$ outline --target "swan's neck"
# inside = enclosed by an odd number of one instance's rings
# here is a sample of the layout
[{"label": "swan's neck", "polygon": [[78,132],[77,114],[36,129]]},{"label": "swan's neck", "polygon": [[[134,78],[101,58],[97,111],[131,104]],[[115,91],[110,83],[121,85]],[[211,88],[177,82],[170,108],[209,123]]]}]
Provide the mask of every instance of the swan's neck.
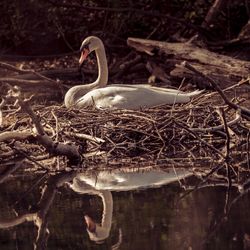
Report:
[{"label": "swan's neck", "polygon": [[102,221],[100,225],[96,224],[96,229],[94,233],[88,230],[87,231],[91,240],[98,242],[99,241],[104,240],[109,237],[112,223],[113,207],[113,200],[111,192],[107,190],[90,190],[92,191],[88,193],[95,194],[97,194],[102,199],[103,207]]},{"label": "swan's neck", "polygon": [[113,200],[112,195],[110,191],[101,191],[98,195],[102,198],[103,206],[103,211],[102,222],[101,226],[106,229],[108,234],[111,228],[112,221],[113,207]]},{"label": "swan's neck", "polygon": [[108,68],[106,56],[105,50],[103,45],[101,45],[96,51],[96,55],[98,67],[98,76],[97,80],[93,83],[92,83],[93,88],[102,87],[106,86],[108,81]]},{"label": "swan's neck", "polygon": [[65,97],[64,101],[67,108],[75,106],[78,102],[80,98],[93,89],[94,89],[106,86],[108,81],[108,68],[105,50],[103,44],[100,44],[99,48],[95,51],[97,60],[98,68],[98,77],[95,82],[88,84],[75,86],[69,89],[65,96]]}]

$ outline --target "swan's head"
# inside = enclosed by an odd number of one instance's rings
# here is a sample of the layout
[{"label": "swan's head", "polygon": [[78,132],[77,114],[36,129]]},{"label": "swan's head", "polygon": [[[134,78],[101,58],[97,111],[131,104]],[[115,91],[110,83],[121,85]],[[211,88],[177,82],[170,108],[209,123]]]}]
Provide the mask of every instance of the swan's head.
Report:
[{"label": "swan's head", "polygon": [[87,58],[88,54],[89,54],[94,51],[104,46],[103,45],[102,40],[97,37],[93,36],[89,36],[83,41],[80,48],[81,56],[79,60],[80,67],[82,65],[83,61]]},{"label": "swan's head", "polygon": [[109,227],[107,228],[99,225],[92,220],[92,218],[87,215],[85,215],[84,218],[87,225],[87,230],[90,240],[95,241],[97,243],[101,243],[106,239],[108,238],[110,233],[110,229]]}]

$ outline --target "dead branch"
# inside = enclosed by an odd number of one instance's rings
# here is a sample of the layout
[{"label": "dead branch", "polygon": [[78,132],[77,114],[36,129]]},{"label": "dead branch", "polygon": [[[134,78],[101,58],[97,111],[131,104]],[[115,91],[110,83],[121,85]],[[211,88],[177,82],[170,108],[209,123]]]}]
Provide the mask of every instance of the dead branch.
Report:
[{"label": "dead branch", "polygon": [[200,79],[197,79],[197,74],[189,70],[185,70],[182,66],[182,68],[175,66],[179,63],[185,61],[190,62],[197,70],[214,79],[221,84],[220,87],[225,88],[232,85],[232,82],[239,81],[243,78],[248,78],[249,73],[250,69],[250,62],[233,58],[228,56],[222,55],[194,45],[189,43],[171,43],[158,41],[148,40],[136,38],[128,38],[127,43],[130,46],[136,49],[137,51],[146,53],[150,56],[154,55],[155,57],[159,57],[164,59],[170,69],[170,77],[177,78],[181,80],[184,78],[188,79],[192,79],[196,84],[202,88],[206,88],[210,86],[206,81],[200,81]]},{"label": "dead branch", "polygon": [[224,128],[226,135],[226,144],[225,149],[226,147],[225,154],[225,159],[227,160],[229,159],[230,147],[230,137],[229,128],[226,120],[225,113],[223,109],[224,108],[222,108],[218,109],[218,110],[221,117],[221,119],[223,123]]},{"label": "dead branch", "polygon": [[86,134],[81,133],[65,132],[65,134],[71,137],[74,136],[80,139],[89,140],[96,143],[101,144],[99,143],[104,143],[105,141],[104,139],[96,137],[97,136],[93,136]]},{"label": "dead branch", "polygon": [[215,1],[209,10],[207,14],[203,23],[202,22],[202,27],[207,29],[208,27],[208,30],[210,26],[215,20],[215,19],[221,10],[227,6],[228,2],[227,0],[215,0]]},{"label": "dead branch", "polygon": [[34,136],[34,134],[32,132],[28,131],[8,131],[0,133],[0,141],[5,141],[14,140],[12,139],[17,140],[24,140]]},{"label": "dead branch", "polygon": [[4,105],[5,101],[3,98],[0,104],[0,128],[2,126],[3,120],[2,108]]},{"label": "dead branch", "polygon": [[28,114],[32,120],[32,121],[35,126],[37,133],[36,138],[40,144],[41,144],[45,147],[48,152],[54,155],[63,155],[67,156],[70,161],[75,163],[79,163],[81,161],[81,157],[79,153],[77,148],[73,145],[71,145],[60,143],[56,143],[48,136],[44,130],[44,129],[40,122],[41,118],[37,115],[36,115],[32,109],[29,104],[29,100],[23,100],[19,89],[15,89],[13,95],[17,100],[22,110]]},{"label": "dead branch", "polygon": [[40,73],[36,72],[35,70],[31,70],[21,69],[14,66],[6,63],[4,62],[0,62],[0,67],[10,70],[20,73],[30,73],[35,75],[42,79],[47,81],[50,82],[54,83],[58,85],[59,82],[45,76]]},{"label": "dead branch", "polygon": [[[31,70],[21,69],[14,66],[10,64],[4,62],[0,62],[0,68],[2,68],[16,72],[20,73],[20,75],[13,76],[3,77],[0,78],[0,82],[4,83],[8,83],[13,85],[17,85],[21,87],[22,87],[23,91],[29,91],[33,93],[39,92],[38,93],[40,94],[43,92],[45,92],[47,96],[50,91],[46,91],[46,88],[51,89],[53,89],[53,93],[63,95],[65,91],[65,87],[60,80],[54,80],[51,78],[46,76],[42,73],[40,73],[35,70]],[[44,72],[47,73],[47,71]]]},{"label": "dead branch", "polygon": [[226,104],[232,108],[237,109],[235,110],[240,109],[242,113],[242,114],[246,115],[248,120],[250,120],[250,110],[246,108],[236,104],[230,101],[226,96],[223,91],[215,81],[210,77],[204,74],[196,69],[190,64],[187,62],[185,61],[181,63],[182,66],[190,70],[200,76],[207,80],[212,86],[220,95]]}]

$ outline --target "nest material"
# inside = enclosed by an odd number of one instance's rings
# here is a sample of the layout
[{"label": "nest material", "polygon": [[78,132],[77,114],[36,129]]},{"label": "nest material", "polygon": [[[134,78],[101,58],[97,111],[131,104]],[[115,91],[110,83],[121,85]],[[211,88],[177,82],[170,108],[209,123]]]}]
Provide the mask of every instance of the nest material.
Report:
[{"label": "nest material", "polygon": [[[110,111],[104,110],[68,110],[61,106],[52,106],[44,108],[36,105],[33,109],[41,118],[41,123],[48,135],[56,142],[75,145],[83,157],[84,165],[88,167],[98,166],[115,168],[122,166],[131,166],[136,167],[148,165],[168,167],[172,165],[185,167],[196,166],[208,167],[226,160],[238,167],[247,167],[249,163],[249,123],[241,118],[240,114],[227,107],[212,106],[208,99],[208,95],[184,105],[162,106],[138,111],[126,110],[114,110]],[[9,141],[2,143],[0,147],[3,153],[0,157],[1,161],[22,155],[38,162],[47,162],[52,156],[47,153],[43,146],[39,145],[36,140],[27,138],[17,144]],[[33,126],[30,118],[26,115],[18,112],[11,115],[9,107],[4,115],[2,131],[12,130],[17,131],[31,131]],[[67,161],[61,156],[60,167],[66,166]]]}]

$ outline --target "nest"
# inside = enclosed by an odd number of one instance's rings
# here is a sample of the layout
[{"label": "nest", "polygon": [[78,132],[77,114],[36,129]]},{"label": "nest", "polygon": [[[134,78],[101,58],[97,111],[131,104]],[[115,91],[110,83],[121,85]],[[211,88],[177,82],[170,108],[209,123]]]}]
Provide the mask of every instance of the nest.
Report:
[{"label": "nest", "polygon": [[[222,166],[225,162],[238,169],[249,169],[249,122],[241,117],[241,113],[226,106],[216,106],[211,104],[211,93],[186,104],[182,105],[166,105],[137,111],[127,110],[114,110],[110,111],[104,110],[86,109],[78,110],[74,109],[68,110],[60,105],[45,107],[34,105],[33,109],[35,114],[40,117],[39,122],[48,136],[54,142],[49,147],[55,147],[59,144],[67,145],[77,150],[82,158],[81,166],[89,168],[115,168],[123,166],[135,167],[146,166],[155,166],[166,167],[173,166],[188,167],[192,166],[205,168]],[[48,146],[41,145],[41,141],[37,141],[33,127],[34,119],[22,111],[14,112],[12,106],[7,105],[3,115],[2,134],[0,134],[1,148],[0,160],[6,163],[19,157],[27,159],[39,167],[46,165],[53,169],[54,164],[63,168],[72,164],[66,152],[55,158],[53,148],[48,154]],[[3,140],[3,134],[8,131],[12,131],[12,137]],[[18,137],[25,132],[27,136]],[[15,133],[20,134],[15,137]]]}]

